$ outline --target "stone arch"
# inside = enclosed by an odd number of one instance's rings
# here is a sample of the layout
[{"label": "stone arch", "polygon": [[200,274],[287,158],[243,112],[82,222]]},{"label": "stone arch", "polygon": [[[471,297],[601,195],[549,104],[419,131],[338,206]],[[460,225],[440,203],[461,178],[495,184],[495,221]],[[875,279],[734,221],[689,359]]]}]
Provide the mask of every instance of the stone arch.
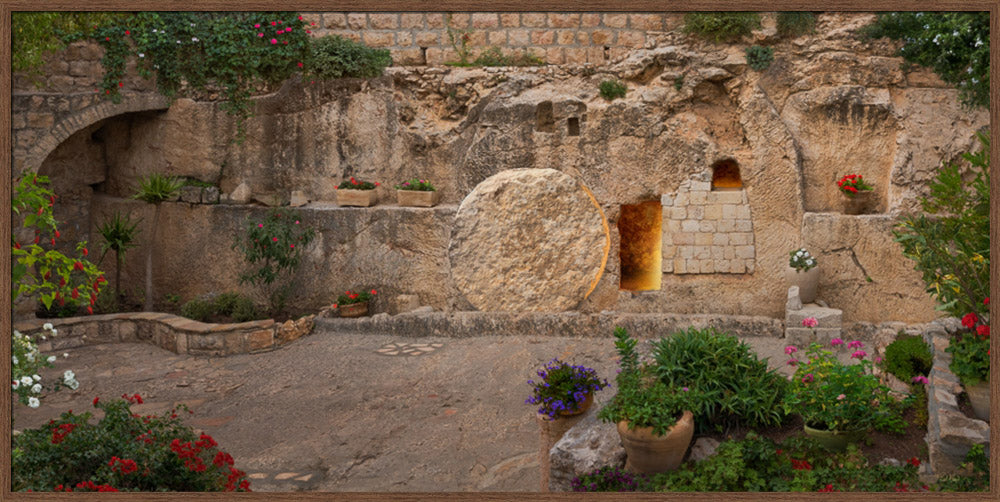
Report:
[{"label": "stone arch", "polygon": [[36,143],[28,152],[19,166],[15,164],[15,173],[36,172],[52,151],[73,134],[101,120],[111,117],[128,113],[157,110],[166,110],[171,105],[171,99],[163,95],[150,93],[151,94],[125,95],[120,103],[105,101],[66,116],[53,125]]}]

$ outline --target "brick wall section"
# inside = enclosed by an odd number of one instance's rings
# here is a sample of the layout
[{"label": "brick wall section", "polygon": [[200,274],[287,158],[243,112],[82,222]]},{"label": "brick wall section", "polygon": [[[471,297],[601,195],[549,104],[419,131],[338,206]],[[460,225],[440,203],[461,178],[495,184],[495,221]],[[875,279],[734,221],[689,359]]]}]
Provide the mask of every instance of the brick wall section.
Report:
[{"label": "brick wall section", "polygon": [[389,48],[395,65],[438,65],[459,60],[458,55],[449,40],[448,31],[449,26],[458,34],[467,33],[470,59],[492,46],[500,47],[505,53],[527,51],[551,64],[599,64],[624,56],[629,50],[646,46],[656,34],[677,29],[682,25],[682,13],[551,13],[535,12],[417,13],[338,13],[324,12],[303,14],[305,21],[315,24],[311,31],[314,36],[338,35],[376,47]]},{"label": "brick wall section", "polygon": [[738,274],[753,273],[755,266],[755,249],[750,207],[745,190],[713,191],[710,182],[691,181],[683,183],[679,192],[662,195],[663,225],[662,269],[664,273],[683,274],[728,273]]}]

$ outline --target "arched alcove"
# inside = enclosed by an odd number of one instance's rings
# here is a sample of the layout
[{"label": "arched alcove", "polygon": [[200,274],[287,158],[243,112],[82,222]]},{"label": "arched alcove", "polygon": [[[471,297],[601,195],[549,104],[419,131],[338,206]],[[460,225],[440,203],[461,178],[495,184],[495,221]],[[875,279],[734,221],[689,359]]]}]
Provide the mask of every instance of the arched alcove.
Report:
[{"label": "arched alcove", "polygon": [[742,180],[738,163],[732,159],[724,159],[716,162],[712,166],[712,190],[738,190],[743,188]]}]

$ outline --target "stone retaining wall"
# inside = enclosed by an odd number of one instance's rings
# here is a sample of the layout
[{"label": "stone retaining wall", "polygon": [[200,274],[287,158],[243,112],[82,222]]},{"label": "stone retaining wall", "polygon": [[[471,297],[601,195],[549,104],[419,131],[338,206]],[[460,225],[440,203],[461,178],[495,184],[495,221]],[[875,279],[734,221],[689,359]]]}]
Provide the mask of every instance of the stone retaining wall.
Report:
[{"label": "stone retaining wall", "polygon": [[147,342],[178,354],[222,356],[269,351],[311,332],[314,316],[310,315],[296,321],[288,321],[280,324],[271,319],[231,324],[216,324],[204,323],[165,313],[142,312],[53,319],[33,319],[14,323],[13,328],[25,334],[40,332],[44,323],[51,323],[59,335],[39,342],[39,351],[44,352],[56,351],[88,345],[111,343],[132,343]]}]

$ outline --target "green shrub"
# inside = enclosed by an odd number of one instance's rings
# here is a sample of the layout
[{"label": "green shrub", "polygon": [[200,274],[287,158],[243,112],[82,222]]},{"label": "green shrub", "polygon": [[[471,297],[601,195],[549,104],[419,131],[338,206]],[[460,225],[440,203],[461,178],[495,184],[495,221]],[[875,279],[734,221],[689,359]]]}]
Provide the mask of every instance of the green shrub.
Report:
[{"label": "green shrub", "polygon": [[942,476],[938,481],[935,488],[940,491],[989,491],[989,464],[990,460],[983,444],[977,444],[972,446],[966,455],[962,468],[972,471],[970,475],[952,474]]},{"label": "green shrub", "polygon": [[754,12],[692,12],[685,15],[683,30],[687,33],[692,33],[717,43],[722,42],[731,42],[739,40],[761,26],[761,19],[759,14]]},{"label": "green shrub", "polygon": [[214,297],[213,302],[214,312],[220,315],[227,316],[231,315],[236,304],[242,297],[239,293],[233,292],[224,292]]},{"label": "green shrub", "polygon": [[815,31],[816,15],[811,12],[779,12],[777,16],[777,31],[780,36],[785,37],[795,37],[806,34],[811,33]]},{"label": "green shrub", "polygon": [[768,69],[774,58],[774,49],[770,47],[765,47],[754,45],[745,49],[746,60],[748,65],[753,69],[757,71],[762,71]]},{"label": "green shrub", "polygon": [[725,426],[741,424],[753,427],[779,424],[786,418],[781,406],[788,381],[773,370],[769,369],[766,361],[761,361],[748,345],[731,335],[717,332],[711,328],[700,330],[691,328],[663,338],[654,344],[653,351],[657,374],[664,384],[689,386],[706,394],[702,409],[693,410],[698,429],[703,431],[713,426],[719,431]]},{"label": "green shrub", "polygon": [[371,78],[380,76],[392,62],[389,50],[371,48],[361,43],[334,35],[314,39],[310,42],[306,63],[309,75],[319,79],[332,79],[349,77],[358,78]]},{"label": "green shrub", "polygon": [[269,305],[271,315],[275,316],[283,310],[290,291],[290,277],[301,261],[301,250],[311,242],[315,235],[315,230],[299,223],[301,217],[297,211],[280,208],[272,208],[262,220],[249,216],[245,222],[243,232],[235,236],[232,248],[242,253],[249,269],[240,274],[240,284],[249,283],[262,288]]},{"label": "green shrub", "polygon": [[883,363],[886,370],[904,382],[909,383],[913,377],[920,375],[927,376],[932,367],[933,360],[929,347],[920,336],[900,334],[895,341],[888,345],[885,350],[885,357]]},{"label": "green shrub", "polygon": [[627,88],[625,84],[619,81],[613,80],[604,80],[599,85],[599,92],[600,96],[609,101],[619,98],[625,97],[627,90]]},{"label": "green shrub", "polygon": [[239,296],[234,303],[232,307],[231,316],[234,322],[244,322],[256,320],[261,318],[261,315],[258,311],[253,301],[249,298],[243,296]]},{"label": "green shrub", "polygon": [[906,42],[898,52],[907,62],[932,68],[945,82],[957,86],[960,100],[966,105],[987,108],[989,104],[990,54],[989,12],[893,12],[879,14],[875,22],[859,31],[862,39],[885,37]]},{"label": "green shrub", "polygon": [[181,316],[194,320],[204,322],[208,320],[211,315],[215,312],[215,306],[209,301],[201,298],[197,298],[189,301],[181,306]]},{"label": "green shrub", "polygon": [[105,402],[95,398],[94,405],[106,414],[97,424],[90,423],[91,412],[76,414],[68,412],[38,429],[29,429],[13,438],[12,471],[12,491],[251,491],[244,472],[234,468],[233,457],[219,449],[216,441],[209,435],[196,435],[189,426],[182,424],[177,412],[188,409],[182,405],[160,416],[131,414],[130,403],[142,403],[141,397],[136,394],[126,400],[121,399]]},{"label": "green shrub", "polygon": [[903,256],[913,260],[927,287],[926,291],[937,299],[940,305],[938,309],[960,318],[970,313],[988,314],[988,305],[983,302],[989,297],[990,247],[990,228],[989,213],[990,205],[989,138],[984,134],[977,134],[983,147],[979,152],[962,154],[970,169],[961,169],[958,163],[942,165],[930,187],[930,195],[920,200],[924,213],[904,216],[893,232],[896,241],[902,245]]},{"label": "green shrub", "polygon": [[472,62],[472,66],[533,66],[544,65],[545,63],[542,59],[526,51],[508,54],[505,55],[499,47],[493,46],[483,52]]}]

